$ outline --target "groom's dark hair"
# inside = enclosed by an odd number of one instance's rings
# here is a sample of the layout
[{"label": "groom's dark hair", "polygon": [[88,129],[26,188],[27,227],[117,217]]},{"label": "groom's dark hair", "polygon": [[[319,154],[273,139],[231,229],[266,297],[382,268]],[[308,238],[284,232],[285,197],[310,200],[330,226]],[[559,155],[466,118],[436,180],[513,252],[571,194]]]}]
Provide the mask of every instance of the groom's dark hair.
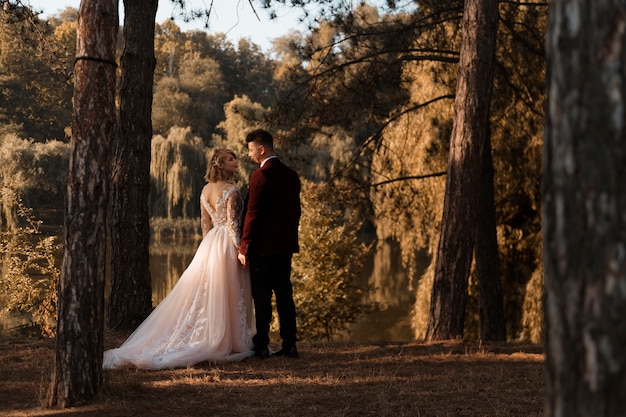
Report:
[{"label": "groom's dark hair", "polygon": [[259,143],[263,145],[269,149],[273,149],[273,138],[271,134],[267,131],[263,129],[257,129],[247,134],[246,143],[249,143],[258,140]]}]

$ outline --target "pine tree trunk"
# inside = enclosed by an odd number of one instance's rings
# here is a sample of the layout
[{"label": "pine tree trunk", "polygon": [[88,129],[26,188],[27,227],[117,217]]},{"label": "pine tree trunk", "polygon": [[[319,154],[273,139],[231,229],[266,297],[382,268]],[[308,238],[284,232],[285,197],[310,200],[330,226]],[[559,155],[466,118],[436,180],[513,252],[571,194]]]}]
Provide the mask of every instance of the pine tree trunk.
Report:
[{"label": "pine tree trunk", "polygon": [[441,232],[435,266],[435,271],[430,310],[426,333],[426,340],[443,340],[463,337],[465,308],[467,296],[468,277],[473,256],[483,163],[482,159],[489,132],[489,108],[492,86],[492,78],[497,28],[498,0],[466,0],[463,16],[462,40],[455,105],[455,118],[451,141]]},{"label": "pine tree trunk", "polygon": [[123,51],[121,56],[120,107],[120,132],[114,160],[111,232],[111,291],[109,299],[108,327],[120,329],[134,329],[152,310],[151,278],[149,268],[149,244],[150,234],[148,200],[150,188],[150,170],[152,127],[151,119],[153,80],[155,64],[154,43],[154,29],[158,0],[124,0],[124,8]]},{"label": "pine tree trunk", "polygon": [[67,184],[64,237],[64,249],[58,297],[58,325],[56,342],[54,372],[48,403],[51,407],[66,408],[90,401],[99,394],[102,382],[106,232],[106,219],[110,185],[110,149],[116,133],[115,88],[115,49],[118,24],[118,8],[116,0],[83,0],[79,9],[77,35],[77,58],[74,69],[75,83],[74,87],[71,152]]},{"label": "pine tree trunk", "polygon": [[547,40],[548,78],[548,100],[544,149],[543,212],[543,234],[546,330],[547,415],[556,417],[595,416],[626,416],[626,210],[626,14],[626,1],[590,0],[559,0],[551,2]]}]

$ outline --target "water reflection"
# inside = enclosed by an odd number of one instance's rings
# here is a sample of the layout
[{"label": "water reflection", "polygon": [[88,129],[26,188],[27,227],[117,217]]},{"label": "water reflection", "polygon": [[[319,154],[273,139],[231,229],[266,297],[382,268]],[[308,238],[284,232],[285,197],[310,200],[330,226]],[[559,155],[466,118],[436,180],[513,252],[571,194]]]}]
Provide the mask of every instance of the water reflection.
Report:
[{"label": "water reflection", "polygon": [[352,325],[346,339],[357,342],[376,341],[412,341],[414,333],[411,324],[412,310],[415,300],[414,284],[403,266],[399,245],[391,239],[378,240],[372,257],[366,264],[363,278],[365,283],[374,286],[375,290],[370,297],[371,301],[376,302],[381,308],[363,317]]},{"label": "water reflection", "polygon": [[153,304],[155,306],[165,297],[174,286],[192,259],[199,244],[200,240],[200,236],[190,236],[186,239],[180,239],[165,241],[160,240],[150,245],[150,268],[152,288]]}]

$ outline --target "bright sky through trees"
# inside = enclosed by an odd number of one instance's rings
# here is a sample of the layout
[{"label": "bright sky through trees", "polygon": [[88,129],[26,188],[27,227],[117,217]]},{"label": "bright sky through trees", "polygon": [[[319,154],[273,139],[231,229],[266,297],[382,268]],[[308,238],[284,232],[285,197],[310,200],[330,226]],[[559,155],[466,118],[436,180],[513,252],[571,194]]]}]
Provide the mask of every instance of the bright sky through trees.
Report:
[{"label": "bright sky through trees", "polygon": [[[219,0],[214,2],[208,29],[210,33],[225,32],[229,40],[236,44],[240,38],[248,38],[254,43],[258,45],[266,52],[270,47],[272,39],[286,34],[292,29],[298,29],[300,11],[296,9],[284,8],[278,10],[278,19],[270,20],[268,13],[255,2],[255,7],[258,18],[247,0]],[[174,3],[169,0],[159,0],[156,22],[161,23],[173,16],[177,25],[184,31],[195,29],[205,30],[204,26],[205,22],[201,19],[190,23],[185,23],[179,16]],[[43,11],[43,17],[56,14],[68,7],[78,8],[81,0],[24,0],[24,4],[29,4],[36,10]],[[190,1],[194,8],[201,8],[206,3],[195,1]],[[120,0],[120,11],[123,12],[123,2]]]}]

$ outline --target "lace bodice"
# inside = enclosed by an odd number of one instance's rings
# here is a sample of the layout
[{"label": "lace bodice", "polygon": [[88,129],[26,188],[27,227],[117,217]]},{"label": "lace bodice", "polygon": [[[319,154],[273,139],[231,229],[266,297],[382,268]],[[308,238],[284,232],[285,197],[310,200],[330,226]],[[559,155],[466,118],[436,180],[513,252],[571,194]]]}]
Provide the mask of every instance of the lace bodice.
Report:
[{"label": "lace bodice", "polygon": [[201,214],[201,220],[203,235],[204,237],[211,228],[226,228],[237,249],[240,245],[240,231],[241,217],[243,209],[243,201],[240,195],[238,187],[234,185],[225,189],[217,200],[215,210],[209,203],[202,193],[200,198],[202,207]]}]

